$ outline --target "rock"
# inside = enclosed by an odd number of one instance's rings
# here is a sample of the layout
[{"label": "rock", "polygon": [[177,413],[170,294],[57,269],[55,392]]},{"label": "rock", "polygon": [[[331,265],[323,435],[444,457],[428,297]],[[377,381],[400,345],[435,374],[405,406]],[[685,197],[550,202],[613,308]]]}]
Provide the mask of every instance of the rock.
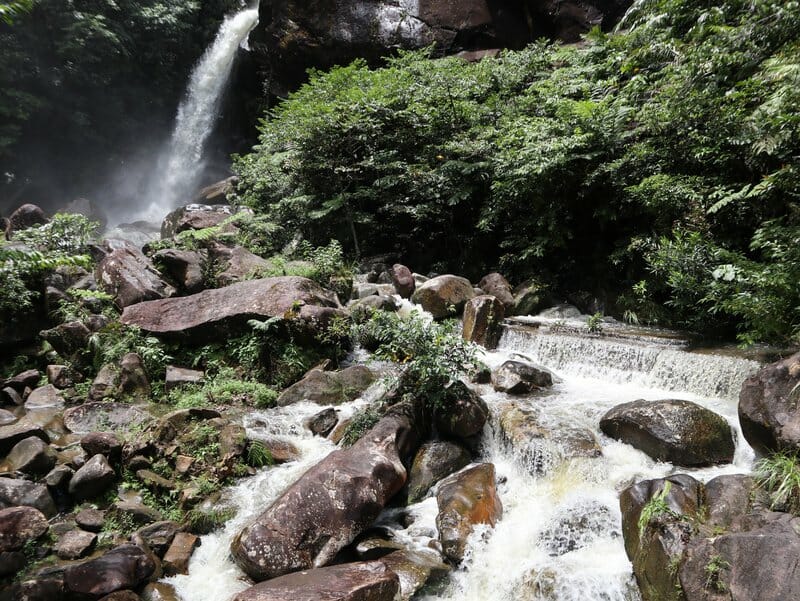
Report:
[{"label": "rock", "polygon": [[787,358],[764,367],[744,382],[739,398],[738,413],[743,434],[749,444],[762,453],[785,451],[795,452],[800,451],[800,406],[797,402],[800,379],[800,352]]},{"label": "rock", "polygon": [[202,265],[204,260],[203,256],[198,252],[173,249],[164,249],[153,254],[152,258],[154,263],[159,266],[162,270],[179,288],[188,293],[195,293],[201,291],[204,287],[204,281]]},{"label": "rock", "polygon": [[216,182],[202,189],[193,200],[200,203],[206,203],[217,200],[225,200],[229,194],[233,193],[239,181],[238,176],[232,176]]},{"label": "rock", "polygon": [[416,284],[412,272],[405,266],[401,264],[394,264],[389,271],[391,279],[397,293],[403,298],[410,299],[415,290]]},{"label": "rock", "polygon": [[372,524],[386,504],[405,485],[406,473],[401,458],[413,451],[419,436],[415,429],[417,408],[407,405],[409,416],[399,407],[382,418],[374,428],[351,447],[335,451],[305,473],[280,496],[258,518],[235,537],[230,549],[235,561],[249,576],[257,580],[273,578],[294,571],[322,566],[332,561],[339,551]]},{"label": "rock", "polygon": [[431,578],[438,579],[449,573],[451,567],[441,562],[439,553],[426,553],[416,550],[399,550],[380,558],[380,562],[397,575],[400,583],[400,593],[399,598],[404,601],[410,600]]},{"label": "rock", "polygon": [[436,409],[435,416],[435,424],[440,434],[447,437],[453,437],[461,439],[467,439],[481,433],[489,415],[488,407],[480,396],[461,382],[457,381],[451,384],[451,399],[444,407]]},{"label": "rock", "polygon": [[542,286],[534,280],[529,280],[520,284],[513,290],[514,300],[514,309],[506,314],[510,315],[533,315],[541,308],[545,300]]},{"label": "rock", "polygon": [[21,393],[27,388],[32,388],[36,387],[41,378],[41,372],[36,369],[29,369],[31,370],[26,370],[12,377],[7,379],[2,382],[3,387],[9,387]]},{"label": "rock", "polygon": [[9,425],[0,426],[0,455],[5,455],[19,442],[24,439],[34,436],[39,438],[49,444],[49,437],[40,426],[29,421],[25,417],[17,422]]},{"label": "rock", "polygon": [[220,266],[220,270],[216,277],[216,284],[220,287],[227,286],[233,283],[250,279],[264,273],[271,266],[270,262],[240,246],[230,248],[221,244],[212,244],[209,249],[209,260]]},{"label": "rock", "polygon": [[26,229],[38,225],[42,225],[49,222],[43,210],[36,205],[28,203],[20,206],[11,214],[6,225],[5,234],[7,240],[13,239],[13,232]]},{"label": "rock", "polygon": [[175,459],[175,471],[179,474],[183,475],[187,474],[190,470],[195,460],[192,457],[184,455],[178,455]]},{"label": "rock", "polygon": [[649,401],[640,400],[616,406],[604,415],[600,422],[600,427],[604,434],[633,446],[659,461],[665,461],[684,466],[704,466],[732,462],[735,447],[732,431],[726,420],[717,414],[689,401],[679,400]]},{"label": "rock", "polygon": [[78,501],[90,499],[102,494],[116,480],[116,475],[114,471],[108,463],[107,459],[102,454],[96,454],[82,467],[75,473],[70,482],[69,487],[69,493]]},{"label": "rock", "polygon": [[33,390],[25,401],[25,407],[27,410],[60,407],[64,407],[65,401],[60,391],[49,383],[48,385]]},{"label": "rock", "polygon": [[149,400],[151,389],[142,357],[135,353],[128,353],[120,359],[119,382],[119,391],[124,398],[142,402]]},{"label": "rock", "polygon": [[59,489],[66,490],[71,479],[75,472],[68,466],[64,465],[58,465],[51,470],[45,477],[44,480],[47,486],[53,489]]},{"label": "rock", "polygon": [[[178,233],[189,230],[198,230],[216,226],[233,215],[235,211],[228,204],[217,204],[213,205],[201,204],[190,204],[173,211],[166,216],[161,227],[161,239],[173,238]],[[235,226],[228,226],[224,231],[230,232],[235,230]]]},{"label": "rock", "polygon": [[175,522],[171,521],[159,521],[140,528],[137,533],[153,552],[157,555],[163,557],[169,548],[175,537],[181,530],[181,526]]},{"label": "rock", "polygon": [[180,600],[173,586],[164,582],[148,583],[141,592],[141,597],[142,601],[180,601]]},{"label": "rock", "polygon": [[76,383],[80,382],[84,379],[80,374],[68,366],[64,365],[48,365],[46,369],[46,375],[49,383],[58,389],[66,389],[71,387]]},{"label": "rock", "polygon": [[750,512],[753,496],[757,484],[751,476],[737,474],[718,476],[705,484],[705,502],[708,508],[707,524],[714,528],[727,530],[733,527]]},{"label": "rock", "polygon": [[15,423],[20,419],[16,415],[4,409],[0,409],[0,427],[10,425]]},{"label": "rock", "polygon": [[138,407],[122,403],[112,402],[90,402],[64,411],[64,425],[72,432],[76,434],[86,434],[105,429],[120,433],[140,428],[146,423],[152,421],[151,416]]},{"label": "rock", "polygon": [[398,309],[398,305],[393,297],[381,295],[372,295],[359,300],[351,302],[348,307],[354,319],[359,323],[365,321],[376,311],[396,312]]},{"label": "rock", "polygon": [[64,592],[62,582],[56,578],[51,579],[38,578],[16,583],[4,590],[0,592],[0,601],[62,601]]},{"label": "rock", "polygon": [[409,504],[421,501],[432,487],[443,478],[463,468],[471,462],[471,455],[466,449],[459,445],[448,441],[435,441],[424,444],[417,453],[411,468],[408,483],[408,500]]},{"label": "rock", "polygon": [[165,576],[170,576],[178,574],[187,574],[190,559],[195,549],[200,543],[200,539],[196,536],[183,532],[178,532],[175,535],[172,543],[163,558],[163,567]]},{"label": "rock", "polygon": [[204,384],[205,374],[203,371],[173,366],[167,366],[166,370],[165,389],[167,393],[177,388],[187,385],[200,385]]},{"label": "rock", "polygon": [[301,454],[297,447],[289,441],[276,438],[268,438],[261,441],[269,452],[275,464],[280,464],[298,460]]},{"label": "rock", "polygon": [[239,424],[229,423],[221,428],[219,435],[219,453],[221,457],[240,457],[244,454],[247,444],[246,431],[244,427]]},{"label": "rock", "polygon": [[74,560],[84,557],[90,553],[97,541],[97,536],[93,533],[80,530],[72,530],[60,537],[55,548],[56,555],[61,559],[70,560]]},{"label": "rock", "polygon": [[51,517],[56,514],[56,508],[52,498],[45,485],[32,483],[27,481],[8,478],[0,478],[0,508],[5,508],[19,506],[33,507],[43,513],[46,517]]},{"label": "rock", "polygon": [[102,367],[93,381],[89,390],[88,399],[91,402],[103,401],[105,399],[113,399],[117,394],[119,389],[120,377],[118,367],[108,364]]},{"label": "rock", "polygon": [[466,302],[475,296],[471,283],[467,279],[452,275],[442,275],[429,280],[417,288],[412,297],[413,302],[422,306],[424,310],[430,312],[435,319],[460,315]]},{"label": "rock", "polygon": [[174,482],[161,476],[156,473],[146,469],[140,469],[136,471],[136,476],[148,489],[159,489],[167,491],[175,490],[176,486]]},{"label": "rock", "polygon": [[131,499],[129,500],[121,500],[114,503],[114,511],[119,515],[124,517],[133,523],[144,526],[156,522],[165,521],[160,512],[143,504],[139,499]]},{"label": "rock", "polygon": [[76,524],[83,529],[90,532],[96,533],[101,531],[105,522],[105,513],[106,512],[91,508],[87,508],[80,511],[75,518]]},{"label": "rock", "polygon": [[478,287],[483,290],[485,294],[495,297],[503,306],[506,313],[511,314],[516,305],[511,285],[501,274],[494,272],[486,275],[479,281]]},{"label": "rock", "polygon": [[21,406],[24,404],[24,400],[20,394],[14,389],[10,387],[4,387],[0,392],[2,393],[2,397],[6,402],[14,405]]},{"label": "rock", "polygon": [[121,591],[117,591],[103,597],[98,601],[141,601],[141,598],[135,592],[128,590]]},{"label": "rock", "polygon": [[35,435],[22,440],[15,445],[10,452],[7,459],[14,470],[29,474],[43,474],[49,472],[54,466],[56,462],[56,454],[55,450]]},{"label": "rock", "polygon": [[336,411],[332,408],[327,408],[308,419],[306,423],[307,428],[316,435],[324,437],[330,433],[336,425],[338,421],[338,417]]},{"label": "rock", "polygon": [[539,533],[537,547],[545,549],[550,557],[557,557],[576,550],[590,546],[602,538],[617,538],[622,534],[616,513],[610,507],[594,499],[581,499],[560,508],[553,519],[549,521],[548,525]]},{"label": "rock", "polygon": [[186,337],[209,340],[219,335],[230,336],[236,327],[243,327],[249,319],[281,317],[288,313],[298,316],[302,322],[325,326],[333,316],[343,314],[335,294],[325,290],[309,279],[295,276],[283,276],[239,282],[220,289],[206,290],[190,296],[149,301],[126,307],[120,320],[123,324],[137,326],[147,332],[176,337]]},{"label": "rock", "polygon": [[87,325],[79,321],[71,321],[59,325],[53,328],[41,331],[39,335],[46,341],[63,357],[71,357],[85,349],[87,345],[92,332]]},{"label": "rock", "polygon": [[[27,565],[28,560],[25,554],[19,551],[7,552],[0,551],[0,578],[10,577],[21,571]],[[8,599],[15,601],[20,598],[24,598],[18,589],[16,591],[12,586],[5,590],[10,594],[3,596],[3,593],[0,593],[0,600],[4,601]]]},{"label": "rock", "polygon": [[89,457],[99,454],[103,455],[112,463],[117,463],[121,459],[122,447],[122,443],[119,439],[116,434],[107,432],[93,432],[83,436],[80,442],[81,446]]},{"label": "rock", "polygon": [[488,349],[494,349],[498,344],[502,330],[501,325],[505,315],[504,305],[494,296],[482,295],[474,298],[467,302],[464,309],[462,335],[464,339],[481,345]]},{"label": "rock", "polygon": [[495,390],[511,394],[526,394],[538,389],[552,386],[553,382],[551,373],[530,363],[519,361],[508,360],[492,372],[491,381]]},{"label": "rock", "polygon": [[331,372],[313,369],[305,377],[282,392],[277,399],[277,406],[284,406],[300,402],[307,401],[323,405],[328,404],[337,405],[355,399],[374,382],[375,377],[369,369],[362,365],[354,365],[338,372]]},{"label": "rock", "polygon": [[540,317],[555,319],[569,319],[581,317],[581,311],[576,307],[567,303],[562,303],[542,311],[539,314]]},{"label": "rock", "polygon": [[110,551],[98,558],[80,564],[68,566],[64,572],[64,582],[66,590],[73,595],[96,599],[117,591],[136,588],[147,581],[155,572],[157,567],[151,557],[141,548],[133,544],[125,544]]},{"label": "rock", "polygon": [[26,542],[35,540],[46,533],[49,528],[46,516],[36,508],[25,506],[0,509],[0,552],[20,551]]},{"label": "rock", "polygon": [[113,246],[107,246],[109,252],[100,260],[95,269],[95,276],[99,288],[115,297],[115,302],[120,309],[146,301],[165,298],[173,296],[176,290],[163,280],[151,261],[133,244],[118,240]]},{"label": "rock", "polygon": [[489,463],[482,463],[466,469],[451,476],[440,485],[436,497],[439,510],[436,521],[443,553],[447,559],[459,564],[464,558],[467,539],[472,532],[475,525],[488,524],[493,527],[502,516],[502,505],[496,491],[494,466]]},{"label": "rock", "polygon": [[235,595],[231,601],[393,601],[400,589],[398,576],[381,562],[373,562],[351,563],[313,569],[283,576],[258,584]]}]

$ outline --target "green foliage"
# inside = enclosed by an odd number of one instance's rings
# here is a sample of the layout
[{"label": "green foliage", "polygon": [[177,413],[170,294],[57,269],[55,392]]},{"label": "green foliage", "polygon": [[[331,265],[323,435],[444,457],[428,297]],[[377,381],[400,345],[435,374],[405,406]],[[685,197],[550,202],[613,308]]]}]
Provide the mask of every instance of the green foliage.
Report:
[{"label": "green foliage", "polygon": [[671,482],[667,481],[661,491],[653,495],[643,507],[638,521],[639,537],[643,537],[646,530],[653,520],[657,519],[662,516],[667,516],[676,517],[679,515],[671,509],[667,503],[666,498],[671,489]]},{"label": "green foliage", "polygon": [[33,0],[15,0],[13,1],[0,3],[0,20],[4,21],[7,25],[13,24],[14,19],[27,12],[30,11],[33,5]]},{"label": "green foliage", "polygon": [[201,386],[187,386],[176,389],[170,392],[168,402],[181,409],[185,408],[202,407],[210,405],[227,405],[242,404],[262,409],[274,406],[278,393],[272,388],[260,383],[244,379],[227,367],[221,371]]},{"label": "green foliage", "polygon": [[252,440],[248,442],[247,449],[247,464],[252,467],[259,468],[266,466],[274,465],[274,460],[270,451],[263,442],[256,440]]},{"label": "green foliage", "polygon": [[755,475],[760,486],[771,495],[771,508],[773,509],[789,511],[800,516],[800,464],[795,454],[785,452],[774,454],[757,462],[755,469]]},{"label": "green foliage", "polygon": [[704,568],[706,576],[706,589],[712,589],[718,592],[723,593],[728,590],[728,586],[721,578],[723,571],[731,567],[729,562],[725,560],[720,554],[713,554]]},{"label": "green foliage", "polygon": [[597,312],[590,316],[587,323],[588,332],[597,334],[602,333],[603,329],[603,316],[601,312]]},{"label": "green foliage", "polygon": [[163,380],[166,367],[173,359],[166,347],[158,338],[144,334],[140,328],[133,326],[125,326],[118,322],[113,322],[90,336],[88,347],[92,353],[93,366],[98,370],[105,364],[116,364],[126,353],[137,353],[141,358],[148,376],[152,380]]},{"label": "green foliage", "polygon": [[185,519],[191,531],[196,534],[208,534],[225,524],[229,520],[234,517],[235,513],[234,509],[215,509],[207,510],[196,508],[186,512]]},{"label": "green foliage", "polygon": [[344,447],[348,447],[353,445],[371,429],[379,420],[382,414],[378,407],[369,406],[356,412],[352,417],[346,426],[340,443]]}]

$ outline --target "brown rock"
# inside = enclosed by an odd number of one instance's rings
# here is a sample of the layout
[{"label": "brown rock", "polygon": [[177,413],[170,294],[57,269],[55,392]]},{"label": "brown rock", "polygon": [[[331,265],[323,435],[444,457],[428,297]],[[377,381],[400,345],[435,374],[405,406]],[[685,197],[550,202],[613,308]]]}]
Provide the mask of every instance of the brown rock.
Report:
[{"label": "brown rock", "polygon": [[119,390],[123,397],[137,401],[145,401],[149,400],[151,389],[142,357],[135,353],[128,353],[122,357],[120,361],[119,382]]},{"label": "brown rock", "polygon": [[11,214],[6,225],[5,234],[7,240],[11,240],[13,236],[13,232],[26,229],[38,225],[45,224],[49,222],[43,210],[36,205],[28,203],[20,206]]},{"label": "brown rock", "polygon": [[59,390],[49,383],[48,385],[33,390],[27,398],[25,402],[25,408],[28,410],[35,409],[54,408],[63,407],[65,402],[64,398]]},{"label": "brown rock", "polygon": [[71,368],[65,365],[47,365],[46,372],[48,382],[58,389],[64,389],[72,387],[76,383],[82,381],[82,376]]},{"label": "brown rock", "polygon": [[502,330],[501,325],[505,315],[505,309],[502,303],[494,296],[482,295],[474,298],[466,303],[464,311],[462,333],[464,339],[481,345],[488,349],[494,349],[498,344]]},{"label": "brown rock", "polygon": [[160,521],[147,525],[137,530],[137,533],[152,551],[158,556],[163,557],[172,543],[177,533],[181,532],[181,526],[175,522],[171,521]]},{"label": "brown rock", "polygon": [[475,293],[470,282],[464,278],[453,275],[443,275],[431,279],[417,287],[412,297],[413,302],[420,305],[436,319],[460,315],[466,302],[474,297]]},{"label": "brown rock", "polygon": [[126,544],[112,550],[100,557],[81,564],[69,566],[64,573],[64,582],[66,590],[71,594],[97,599],[116,591],[134,589],[147,581],[149,577],[155,573],[157,567],[150,556],[141,548],[132,544]]},{"label": "brown rock", "polygon": [[552,375],[548,371],[526,362],[509,360],[493,371],[491,378],[493,387],[498,391],[510,394],[526,394],[538,389],[552,386]]},{"label": "brown rock", "polygon": [[50,517],[56,514],[56,508],[53,499],[45,485],[33,483],[27,481],[8,478],[0,478],[0,508],[4,508],[20,506],[32,507],[42,512],[45,516]]},{"label": "brown rock", "polygon": [[437,429],[443,436],[459,438],[463,440],[478,435],[482,432],[489,415],[488,406],[478,394],[460,381],[456,381],[450,385],[452,398],[443,408],[438,408],[435,414],[435,421]]},{"label": "brown rock", "polygon": [[167,298],[175,294],[175,289],[163,280],[151,262],[136,246],[128,242],[116,241],[102,260],[96,265],[95,274],[98,287],[114,297],[117,305],[120,309],[145,301]]},{"label": "brown rock", "polygon": [[513,312],[516,303],[514,297],[511,286],[505,278],[501,274],[494,272],[483,277],[478,284],[478,287],[483,290],[486,294],[495,297],[504,306],[504,311],[510,314]]},{"label": "brown rock", "polygon": [[240,246],[236,246],[232,248],[219,244],[214,244],[209,249],[209,260],[217,262],[222,268],[216,278],[217,285],[221,287],[252,278],[261,274],[271,265],[268,261]]},{"label": "brown rock", "polygon": [[24,418],[17,422],[6,426],[0,426],[0,455],[5,455],[20,441],[33,436],[40,438],[44,442],[49,443],[49,438],[45,432],[40,426],[29,421]]},{"label": "brown rock", "polygon": [[64,411],[64,425],[72,432],[78,434],[86,434],[106,429],[116,432],[124,432],[141,427],[146,423],[152,420],[151,416],[140,408],[132,405],[114,402],[90,402],[79,406],[70,408]]},{"label": "brown rock", "polygon": [[105,521],[105,512],[96,509],[88,508],[80,511],[75,518],[76,524],[81,528],[87,531],[96,533],[101,531]]},{"label": "brown rock", "polygon": [[72,530],[60,537],[56,545],[55,550],[57,556],[62,559],[69,560],[74,560],[84,557],[90,553],[94,546],[97,540],[96,534],[81,530]]},{"label": "brown rock", "polygon": [[0,509],[0,551],[4,552],[17,551],[23,548],[26,542],[35,540],[44,534],[49,528],[46,516],[40,511],[32,507],[22,506]]},{"label": "brown rock", "polygon": [[200,253],[192,251],[185,251],[173,249],[164,249],[153,254],[153,260],[180,288],[189,293],[195,293],[201,291],[204,286],[202,266],[204,259]]},{"label": "brown rock", "polygon": [[80,501],[93,498],[103,493],[112,485],[116,478],[116,474],[109,464],[106,458],[100,454],[96,454],[82,467],[75,473],[70,482],[69,487],[69,494],[78,501]]},{"label": "brown rock", "polygon": [[410,504],[421,501],[432,487],[435,484],[443,478],[463,468],[471,462],[471,455],[465,448],[452,442],[444,441],[435,441],[424,444],[417,453],[411,468],[408,483],[409,494],[408,499]]},{"label": "brown rock", "polygon": [[165,391],[167,392],[185,385],[202,385],[206,374],[202,371],[179,367],[169,365],[166,370]]},{"label": "brown rock", "polygon": [[338,417],[336,411],[332,408],[327,408],[311,417],[306,422],[307,428],[316,435],[324,437],[330,433],[336,425],[338,421]]},{"label": "brown rock", "polygon": [[[202,204],[190,204],[173,211],[166,216],[161,227],[161,239],[171,238],[181,232],[189,230],[198,230],[216,226],[233,215],[234,211],[229,205],[223,204],[210,205]],[[231,226],[225,231],[234,231],[235,227]]]},{"label": "brown rock", "polygon": [[375,376],[368,368],[362,365],[354,365],[338,372],[332,372],[313,369],[303,379],[283,391],[277,399],[277,406],[284,406],[300,402],[307,401],[323,405],[328,404],[337,405],[355,399],[374,382]]},{"label": "brown rock", "polygon": [[412,273],[409,268],[401,264],[394,264],[389,271],[393,285],[398,294],[403,298],[410,299],[416,288],[416,283]]},{"label": "brown rock", "polygon": [[122,443],[119,439],[116,434],[108,432],[92,432],[81,437],[81,446],[89,457],[99,454],[104,456],[112,463],[116,463],[120,461],[122,450]]},{"label": "brown rock", "polygon": [[179,574],[187,574],[190,559],[195,549],[200,543],[200,539],[196,536],[183,532],[178,532],[175,535],[172,543],[163,558],[163,563],[164,575],[169,576]]},{"label": "brown rock", "polygon": [[13,469],[24,473],[33,474],[43,474],[49,472],[54,466],[56,462],[56,451],[49,445],[36,436],[32,436],[22,440],[15,445],[9,453],[7,459]]}]

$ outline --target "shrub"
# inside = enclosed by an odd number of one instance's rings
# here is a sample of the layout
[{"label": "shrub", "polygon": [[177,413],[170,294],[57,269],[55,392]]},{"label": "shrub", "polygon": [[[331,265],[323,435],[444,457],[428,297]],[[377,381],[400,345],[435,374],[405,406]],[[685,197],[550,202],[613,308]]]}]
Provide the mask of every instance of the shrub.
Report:
[{"label": "shrub", "polygon": [[796,455],[792,453],[783,452],[774,454],[757,462],[755,469],[756,478],[760,486],[770,494],[771,500],[771,508],[781,510],[789,511],[795,514],[800,514],[800,464]]}]

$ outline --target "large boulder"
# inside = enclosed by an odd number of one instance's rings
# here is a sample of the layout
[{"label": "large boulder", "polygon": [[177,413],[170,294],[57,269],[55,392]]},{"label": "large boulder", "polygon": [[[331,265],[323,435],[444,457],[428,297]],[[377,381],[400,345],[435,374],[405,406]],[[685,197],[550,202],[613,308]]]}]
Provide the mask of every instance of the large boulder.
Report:
[{"label": "large boulder", "polygon": [[10,241],[13,237],[13,232],[48,223],[48,220],[43,210],[36,205],[28,203],[20,206],[11,214],[7,221],[5,231],[6,239]]},{"label": "large boulder", "polygon": [[265,272],[270,266],[270,262],[240,246],[229,247],[221,244],[214,244],[209,247],[208,260],[219,267],[216,277],[216,284],[221,287],[252,278]]},{"label": "large boulder", "polygon": [[785,359],[766,366],[743,383],[739,399],[738,413],[743,435],[752,447],[762,452],[772,452],[782,450],[793,452],[800,451],[800,376],[800,352]]},{"label": "large boulder", "polygon": [[108,401],[106,402],[92,402],[70,408],[64,411],[63,419],[65,427],[70,431],[76,434],[86,434],[97,431],[105,430],[117,432],[124,432],[140,428],[145,424],[152,421],[152,417],[145,410],[134,405]]},{"label": "large boulder", "polygon": [[233,601],[394,601],[400,588],[398,576],[381,562],[372,562],[352,563],[320,568],[282,576],[254,586],[234,596]]},{"label": "large boulder", "polygon": [[308,401],[322,405],[331,404],[337,405],[355,399],[374,382],[375,377],[371,370],[362,365],[355,365],[337,372],[331,372],[313,368],[303,379],[283,391],[277,399],[277,406],[285,406],[299,402]]},{"label": "large boulder", "polygon": [[495,390],[511,394],[526,394],[538,389],[552,386],[553,380],[550,372],[527,362],[512,360],[508,360],[493,371],[491,375],[492,384]]},{"label": "large boulder", "polygon": [[723,417],[695,403],[684,400],[672,400],[652,401],[638,400],[619,405],[607,412],[600,421],[600,427],[604,434],[633,446],[659,461],[665,461],[684,466],[704,466],[732,462],[735,446],[731,427]]},{"label": "large boulder", "polygon": [[408,267],[398,263],[393,265],[389,271],[392,283],[398,295],[407,299],[412,297],[416,287],[416,283],[414,279],[413,274]]},{"label": "large boulder", "polygon": [[467,541],[475,526],[481,524],[495,525],[502,516],[502,505],[496,490],[495,473],[494,467],[490,462],[473,466],[455,474],[441,484],[436,497],[439,510],[436,521],[443,553],[447,558],[457,564],[463,560]]},{"label": "large boulder", "polygon": [[205,259],[199,252],[173,249],[163,249],[153,254],[152,259],[170,279],[174,283],[182,290],[189,293],[196,293],[204,288],[204,279],[202,266]]},{"label": "large boulder", "polygon": [[472,284],[465,278],[453,275],[442,275],[431,279],[417,287],[412,297],[413,302],[420,305],[436,319],[460,315],[466,302],[475,296]]},{"label": "large boulder", "polygon": [[333,452],[305,473],[267,508],[258,518],[235,537],[231,549],[235,561],[250,577],[260,581],[296,571],[323,566],[333,560],[339,551],[351,542],[373,522],[387,503],[405,484],[407,475],[402,460],[415,450],[419,436],[416,430],[418,408],[410,404],[389,413],[371,430],[350,448]]},{"label": "large boulder", "polygon": [[505,307],[495,296],[483,295],[474,298],[466,303],[464,311],[462,333],[464,339],[481,345],[488,349],[496,348],[502,332],[502,322],[505,316]]},{"label": "large boulder", "polygon": [[156,572],[157,566],[151,554],[135,544],[126,544],[112,550],[97,558],[77,565],[70,565],[64,572],[64,584],[67,592],[78,598],[99,599],[116,591],[135,589],[146,581]]},{"label": "large boulder", "polygon": [[[217,226],[232,216],[235,212],[231,206],[224,204],[209,205],[205,204],[190,204],[174,210],[166,216],[161,226],[161,239],[171,238],[184,231],[191,230],[199,230]],[[228,225],[226,231],[234,231],[234,226]]]},{"label": "large boulder", "polygon": [[511,314],[515,306],[515,300],[511,286],[504,276],[498,273],[494,272],[486,275],[479,281],[478,286],[481,289],[488,295],[494,296],[503,306],[506,313]]},{"label": "large boulder", "polygon": [[40,438],[44,442],[49,443],[49,437],[41,426],[23,418],[16,422],[8,425],[0,426],[0,455],[5,455],[20,441],[33,436]]},{"label": "large boulder", "polygon": [[447,441],[433,441],[423,445],[416,455],[410,471],[408,483],[408,503],[415,503],[421,501],[435,484],[445,477],[467,466],[471,461],[471,455],[467,449],[455,443]]},{"label": "large boulder", "polygon": [[446,437],[453,437],[459,439],[468,439],[481,433],[489,417],[489,410],[485,401],[474,391],[459,380],[450,385],[448,396],[449,400],[442,406],[437,408],[435,412],[435,424],[439,433]]},{"label": "large boulder", "polygon": [[18,551],[23,548],[26,542],[35,540],[44,534],[49,528],[46,516],[40,511],[32,507],[20,506],[0,509],[0,552]]},{"label": "large boulder", "polygon": [[105,456],[101,454],[97,454],[88,461],[75,473],[70,482],[69,487],[70,494],[78,501],[90,499],[102,493],[114,482],[116,475],[114,471],[109,464]]},{"label": "large boulder", "polygon": [[0,478],[0,508],[6,508],[18,506],[32,507],[38,510],[48,517],[52,517],[56,512],[56,507],[46,485],[33,483],[25,480],[6,478]]},{"label": "large boulder", "polygon": [[177,291],[161,278],[160,274],[149,259],[133,244],[117,240],[112,243],[107,243],[106,254],[98,263],[95,270],[95,276],[98,286],[113,296],[118,307],[122,308],[149,300],[160,299],[172,296]]},{"label": "large boulder", "polygon": [[30,474],[44,474],[50,471],[54,466],[56,462],[56,453],[54,449],[40,438],[36,436],[31,436],[20,441],[13,447],[8,456],[7,460],[13,469],[22,472]]},{"label": "large boulder", "polygon": [[232,328],[243,325],[250,319],[261,319],[288,315],[299,318],[305,322],[320,322],[324,327],[333,316],[342,314],[336,295],[306,278],[294,276],[282,276],[239,282],[220,289],[206,290],[191,296],[150,301],[126,307],[120,319],[122,323],[138,327],[147,332],[168,336],[201,338],[207,340],[219,335],[229,336]]}]

